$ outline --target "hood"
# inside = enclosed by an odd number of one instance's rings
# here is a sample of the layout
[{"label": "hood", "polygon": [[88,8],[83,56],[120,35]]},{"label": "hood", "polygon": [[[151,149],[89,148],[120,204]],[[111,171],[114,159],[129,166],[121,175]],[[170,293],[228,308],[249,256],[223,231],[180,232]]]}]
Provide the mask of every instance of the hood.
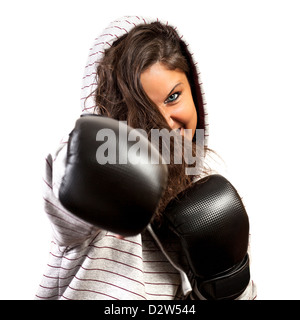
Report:
[{"label": "hood", "polygon": [[[97,63],[103,56],[105,49],[108,49],[113,43],[113,42],[139,24],[145,24],[158,21],[165,24],[169,23],[160,19],[147,18],[139,16],[125,16],[110,23],[95,40],[93,46],[90,48],[87,62],[85,67],[81,92],[81,105],[82,113],[94,113],[95,103],[93,93],[96,88],[96,75]],[[189,61],[192,76],[192,80],[191,86],[198,117],[198,121],[197,128],[205,130],[204,137],[204,143],[207,147],[208,137],[208,132],[207,109],[202,84],[200,77],[200,72],[198,69],[198,63],[194,59],[192,49],[189,43],[185,39],[178,29],[174,26],[182,41],[186,50],[185,54]]]}]

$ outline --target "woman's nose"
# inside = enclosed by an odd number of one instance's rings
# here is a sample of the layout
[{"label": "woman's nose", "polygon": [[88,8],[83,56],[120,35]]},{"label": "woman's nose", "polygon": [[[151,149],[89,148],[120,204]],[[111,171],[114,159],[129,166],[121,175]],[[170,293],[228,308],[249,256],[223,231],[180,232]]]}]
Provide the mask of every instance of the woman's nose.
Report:
[{"label": "woman's nose", "polygon": [[173,117],[172,118],[172,113],[170,112],[168,112],[164,110],[162,110],[162,113],[169,126],[171,129],[175,129],[176,127],[176,123]]},{"label": "woman's nose", "polygon": [[169,115],[168,114],[166,121],[167,119],[168,124],[171,129],[175,129],[175,122],[171,116]]}]

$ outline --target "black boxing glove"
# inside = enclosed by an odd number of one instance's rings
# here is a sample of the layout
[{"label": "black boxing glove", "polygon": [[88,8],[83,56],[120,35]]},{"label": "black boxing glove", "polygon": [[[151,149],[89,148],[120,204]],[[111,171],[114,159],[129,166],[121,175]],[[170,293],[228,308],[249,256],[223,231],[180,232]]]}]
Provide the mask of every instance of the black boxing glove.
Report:
[{"label": "black boxing glove", "polygon": [[[75,127],[70,134],[67,153],[66,168],[59,191],[59,198],[63,206],[72,213],[82,219],[102,229],[111,231],[124,237],[138,234],[148,225],[158,205],[167,183],[167,166],[160,161],[156,164],[151,164],[151,154],[155,153],[160,160],[160,153],[154,148],[146,137],[136,130],[119,121],[106,117],[94,115],[84,115],[76,121]],[[136,152],[136,141],[136,137],[139,141],[139,152]]]},{"label": "black boxing glove", "polygon": [[249,259],[247,254],[249,231],[249,223],[247,214],[241,199],[235,189],[230,182],[220,175],[212,175],[198,181],[189,189],[181,193],[177,198],[169,203],[164,213],[165,220],[169,228],[179,239],[188,263],[192,277],[193,292],[190,298],[195,299],[219,300],[234,299],[241,295],[246,288],[250,280]]}]

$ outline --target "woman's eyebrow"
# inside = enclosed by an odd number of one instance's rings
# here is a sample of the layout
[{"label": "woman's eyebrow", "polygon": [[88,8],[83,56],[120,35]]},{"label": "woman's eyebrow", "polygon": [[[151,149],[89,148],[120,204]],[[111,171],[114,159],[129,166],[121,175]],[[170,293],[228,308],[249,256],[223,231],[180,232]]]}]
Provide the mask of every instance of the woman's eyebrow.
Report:
[{"label": "woman's eyebrow", "polygon": [[168,94],[166,98],[164,99],[167,100],[172,93],[176,88],[178,86],[183,83],[180,82],[176,84]]}]

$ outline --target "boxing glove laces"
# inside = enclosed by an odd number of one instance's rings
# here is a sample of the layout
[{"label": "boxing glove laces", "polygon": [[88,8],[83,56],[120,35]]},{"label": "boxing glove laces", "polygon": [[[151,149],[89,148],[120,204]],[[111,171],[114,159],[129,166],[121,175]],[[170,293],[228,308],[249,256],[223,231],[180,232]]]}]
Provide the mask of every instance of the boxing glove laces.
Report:
[{"label": "boxing glove laces", "polygon": [[[69,136],[65,171],[59,191],[59,198],[62,205],[74,215],[102,229],[111,231],[122,236],[131,236],[139,233],[149,224],[162,196],[166,186],[168,173],[167,166],[160,161],[156,164],[151,164],[151,154],[158,153],[157,157],[161,156],[146,137],[125,123],[113,119],[92,114],[81,116],[76,122],[75,127]],[[137,136],[139,149],[136,145]]]},{"label": "boxing glove laces", "polygon": [[246,288],[250,280],[249,259],[247,251],[248,247],[249,223],[246,211],[241,199],[236,190],[228,180],[222,176],[216,174],[199,180],[189,189],[179,194],[177,198],[171,201],[166,208],[164,215],[166,223],[171,231],[180,241],[182,250],[186,258],[189,270],[187,272],[191,275],[193,291],[190,297],[192,299],[222,300],[229,299],[236,299]]}]

